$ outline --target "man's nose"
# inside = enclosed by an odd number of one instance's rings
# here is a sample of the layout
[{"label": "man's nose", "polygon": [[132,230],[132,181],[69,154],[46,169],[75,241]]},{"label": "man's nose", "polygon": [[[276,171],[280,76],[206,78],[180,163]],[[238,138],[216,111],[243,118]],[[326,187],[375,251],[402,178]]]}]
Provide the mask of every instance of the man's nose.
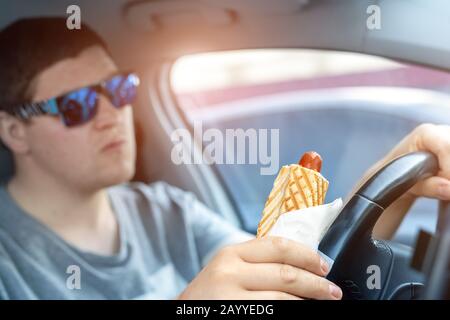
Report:
[{"label": "man's nose", "polygon": [[114,107],[110,101],[104,95],[100,95],[99,97],[97,114],[94,119],[95,128],[99,130],[117,126],[121,121],[122,115],[121,110]]}]

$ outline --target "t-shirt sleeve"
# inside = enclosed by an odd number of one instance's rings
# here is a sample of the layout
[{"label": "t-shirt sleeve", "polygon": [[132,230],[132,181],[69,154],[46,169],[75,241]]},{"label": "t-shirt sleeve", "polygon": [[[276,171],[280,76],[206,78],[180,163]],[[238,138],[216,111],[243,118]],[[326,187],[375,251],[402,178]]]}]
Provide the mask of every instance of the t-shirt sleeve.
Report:
[{"label": "t-shirt sleeve", "polygon": [[223,247],[229,245],[243,242],[255,238],[255,236],[242,230],[228,222],[218,214],[214,212],[196,198],[194,194],[186,192],[174,187],[170,187],[171,196],[179,201],[182,199],[185,217],[194,237],[198,253],[202,266],[206,265],[211,258]]},{"label": "t-shirt sleeve", "polygon": [[232,225],[209,209],[203,204],[197,200],[194,200],[194,211],[195,220],[192,220],[192,226],[195,237],[201,258],[202,265],[205,265],[219,249],[227,245],[239,243],[253,239],[255,236],[249,233],[243,231]]}]

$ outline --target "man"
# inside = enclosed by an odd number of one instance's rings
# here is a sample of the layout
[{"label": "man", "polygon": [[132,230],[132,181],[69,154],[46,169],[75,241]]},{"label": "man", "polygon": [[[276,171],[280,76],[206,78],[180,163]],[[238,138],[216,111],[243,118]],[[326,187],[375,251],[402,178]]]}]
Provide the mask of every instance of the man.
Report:
[{"label": "man", "polygon": [[[291,241],[277,238],[256,239],[226,223],[200,203],[190,194],[163,183],[149,185],[128,182],[134,174],[135,148],[131,105],[138,82],[137,75],[120,73],[102,40],[86,26],[75,32],[65,30],[65,20],[56,18],[24,19],[7,27],[0,34],[0,138],[14,156],[15,174],[0,190],[0,299],[126,299],[138,298],[187,299],[341,299],[342,291],[324,277],[330,269],[317,253]],[[398,210],[389,212],[377,229],[381,235],[390,236],[415,198],[423,195],[450,200],[450,131],[449,127],[428,125],[416,130],[401,142],[380,164],[408,151],[429,150],[439,157],[441,169],[439,175],[419,184],[394,205]]]}]

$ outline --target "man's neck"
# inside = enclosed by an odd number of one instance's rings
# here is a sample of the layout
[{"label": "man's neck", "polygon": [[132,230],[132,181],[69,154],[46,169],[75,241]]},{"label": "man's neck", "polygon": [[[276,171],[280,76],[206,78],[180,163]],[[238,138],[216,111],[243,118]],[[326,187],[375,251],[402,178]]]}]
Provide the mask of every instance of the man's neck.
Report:
[{"label": "man's neck", "polygon": [[12,197],[23,210],[48,227],[66,241],[79,249],[104,255],[110,255],[117,252],[119,245],[119,228],[117,220],[109,202],[107,191],[103,189],[93,192],[82,192],[65,184],[50,179],[35,179],[16,175],[8,184],[7,188]]}]

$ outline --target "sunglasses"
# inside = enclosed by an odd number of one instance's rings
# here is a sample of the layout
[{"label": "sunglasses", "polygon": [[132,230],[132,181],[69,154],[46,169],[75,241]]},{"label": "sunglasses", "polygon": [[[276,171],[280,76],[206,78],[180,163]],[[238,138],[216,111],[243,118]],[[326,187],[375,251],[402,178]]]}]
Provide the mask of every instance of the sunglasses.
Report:
[{"label": "sunglasses", "polygon": [[98,110],[98,103],[100,94],[103,94],[111,103],[115,108],[121,108],[133,102],[137,94],[137,88],[140,81],[138,77],[135,73],[127,73],[113,76],[109,79],[105,80],[98,84],[81,88],[51,99],[39,102],[25,104],[18,107],[13,110],[13,115],[24,120],[27,120],[34,116],[45,115],[55,115],[60,116],[65,126],[71,127],[83,124],[94,118]]}]

